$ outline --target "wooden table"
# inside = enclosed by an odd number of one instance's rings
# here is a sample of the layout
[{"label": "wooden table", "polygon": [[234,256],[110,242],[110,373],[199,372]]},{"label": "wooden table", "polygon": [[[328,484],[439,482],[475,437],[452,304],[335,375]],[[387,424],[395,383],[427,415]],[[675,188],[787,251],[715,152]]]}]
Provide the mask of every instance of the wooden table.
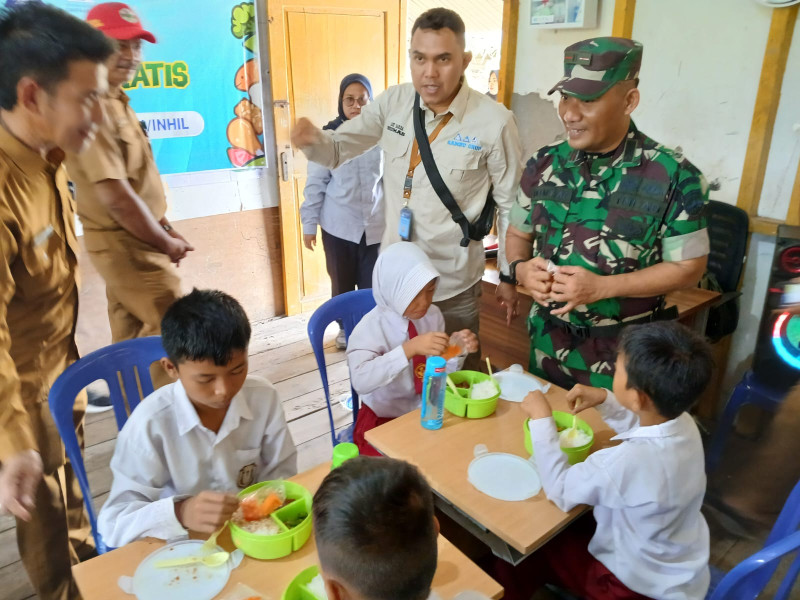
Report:
[{"label": "wooden table", "polygon": [[[163,540],[147,539],[137,541],[73,567],[73,575],[85,600],[131,600],[132,596],[126,594],[117,586],[117,579],[122,575],[132,576],[140,562],[148,555],[164,545]],[[282,559],[263,561],[245,557],[240,566],[233,571],[229,581],[222,594],[229,593],[238,582],[246,584],[267,598],[277,600],[294,577],[302,570],[317,563],[316,547],[313,535],[308,542],[298,551]],[[439,557],[438,566],[433,583],[433,588],[444,600],[449,600],[462,591],[475,590],[491,598],[502,598],[503,592],[502,587],[487,575],[443,537],[439,536],[438,543]],[[330,469],[330,463],[325,463],[291,478],[314,493]],[[230,552],[234,549],[228,530],[219,536],[218,544]]]},{"label": "wooden table", "polygon": [[[417,466],[427,478],[437,495],[437,506],[492,549],[497,556],[516,564],[551,538],[587,509],[578,506],[568,513],[563,512],[547,499],[543,491],[533,498],[520,502],[508,502],[494,499],[478,491],[467,481],[467,469],[474,456],[474,446],[484,443],[490,452],[504,452],[529,457],[524,448],[523,425],[525,418],[519,403],[500,400],[495,415],[475,420],[460,418],[446,412],[442,429],[430,432],[420,426],[420,410],[407,414],[366,433],[366,439],[382,453],[391,457],[405,460]],[[609,440],[614,434],[595,409],[590,409],[580,414],[591,426],[596,434],[593,451],[614,444]],[[555,410],[566,410],[566,391],[553,385],[547,396]]]},{"label": "wooden table", "polygon": [[[521,364],[525,369],[529,365],[530,342],[525,320],[530,311],[533,300],[524,288],[519,287],[519,315],[509,328],[506,324],[506,310],[495,300],[495,291],[500,279],[495,260],[491,259],[486,261],[486,268],[482,283],[482,294],[480,311],[481,327],[480,336],[482,355],[490,357],[493,365],[504,368],[512,364]],[[715,303],[720,296],[718,292],[697,288],[687,288],[666,295],[666,307],[677,306],[679,315],[678,320],[696,331],[704,333],[710,307]]]}]

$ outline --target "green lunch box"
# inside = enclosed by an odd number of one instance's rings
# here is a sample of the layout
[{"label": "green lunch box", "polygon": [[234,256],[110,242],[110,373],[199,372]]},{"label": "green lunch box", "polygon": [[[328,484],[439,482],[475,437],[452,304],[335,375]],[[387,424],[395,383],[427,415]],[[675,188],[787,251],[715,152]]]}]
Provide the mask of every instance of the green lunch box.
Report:
[{"label": "green lunch box", "polygon": [[[267,481],[255,484],[241,491],[238,495],[240,499],[261,488],[267,486],[283,485],[286,492],[286,497],[293,501],[285,506],[274,511],[270,516],[278,525],[283,532],[278,534],[270,535],[255,534],[244,530],[231,521],[230,526],[232,542],[248,556],[258,559],[275,559],[284,557],[301,548],[308,540],[312,531],[312,494],[301,485],[288,481]],[[296,519],[302,515],[306,516],[298,525],[290,529],[286,524]]]},{"label": "green lunch box", "polygon": [[[580,447],[570,448],[560,448],[567,456],[569,464],[573,465],[583,461],[587,458],[594,442],[594,434],[590,425],[578,417],[576,427],[591,436],[590,442]],[[554,420],[557,428],[568,428],[572,426],[573,414],[560,411],[553,411]],[[528,426],[529,419],[525,419],[523,422],[525,448],[529,454],[533,455],[533,450],[530,430]]]},{"label": "green lunch box", "polygon": [[[445,408],[451,413],[457,416],[475,419],[487,417],[495,412],[500,394],[500,385],[490,376],[480,372],[465,370],[449,374],[450,379],[455,385],[466,383],[470,384],[470,388],[458,388],[457,395],[448,384],[445,393]],[[472,385],[484,381],[492,381],[497,388],[497,393],[489,398],[478,400],[473,400],[469,398]]]}]

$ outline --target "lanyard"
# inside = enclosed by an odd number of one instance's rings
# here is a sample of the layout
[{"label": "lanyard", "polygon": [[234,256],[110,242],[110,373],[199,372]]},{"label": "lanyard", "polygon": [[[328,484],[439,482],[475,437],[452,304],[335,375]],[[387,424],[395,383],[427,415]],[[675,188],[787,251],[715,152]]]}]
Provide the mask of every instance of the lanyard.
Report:
[{"label": "lanyard", "polygon": [[[404,183],[403,196],[406,206],[411,196],[414,171],[421,161],[421,157],[416,136],[413,142],[409,167]],[[447,113],[431,134],[428,139],[432,143],[452,117],[453,113]]]}]

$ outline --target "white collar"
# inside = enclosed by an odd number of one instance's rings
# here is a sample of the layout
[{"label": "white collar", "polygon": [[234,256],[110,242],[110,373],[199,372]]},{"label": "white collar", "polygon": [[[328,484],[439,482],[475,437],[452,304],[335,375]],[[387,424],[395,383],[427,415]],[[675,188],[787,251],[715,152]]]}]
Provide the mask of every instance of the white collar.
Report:
[{"label": "white collar", "polygon": [[[204,427],[194,406],[188,397],[181,381],[179,380],[175,382],[173,390],[176,414],[178,418],[178,432],[181,437],[196,427]],[[222,440],[231,432],[236,429],[242,419],[250,420],[254,417],[241,389],[234,397],[226,413],[219,431],[216,435],[218,441]]]},{"label": "white collar", "polygon": [[660,424],[648,426],[639,426],[618,434],[610,439],[615,440],[623,440],[637,438],[667,438],[681,435],[684,431],[685,426],[683,417],[687,414],[683,412],[680,416]]}]

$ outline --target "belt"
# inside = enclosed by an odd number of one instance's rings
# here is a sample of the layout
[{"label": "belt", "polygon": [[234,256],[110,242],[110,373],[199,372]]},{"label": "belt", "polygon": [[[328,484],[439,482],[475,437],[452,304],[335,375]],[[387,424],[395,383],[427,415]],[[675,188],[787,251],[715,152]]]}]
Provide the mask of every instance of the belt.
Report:
[{"label": "belt", "polygon": [[668,308],[658,308],[653,312],[644,316],[611,325],[593,326],[585,326],[572,324],[552,315],[549,310],[543,310],[546,320],[560,328],[571,335],[582,339],[597,338],[604,338],[617,337],[620,332],[626,327],[630,325],[641,324],[665,320],[673,320],[678,318],[678,311],[677,306],[672,306]]}]

